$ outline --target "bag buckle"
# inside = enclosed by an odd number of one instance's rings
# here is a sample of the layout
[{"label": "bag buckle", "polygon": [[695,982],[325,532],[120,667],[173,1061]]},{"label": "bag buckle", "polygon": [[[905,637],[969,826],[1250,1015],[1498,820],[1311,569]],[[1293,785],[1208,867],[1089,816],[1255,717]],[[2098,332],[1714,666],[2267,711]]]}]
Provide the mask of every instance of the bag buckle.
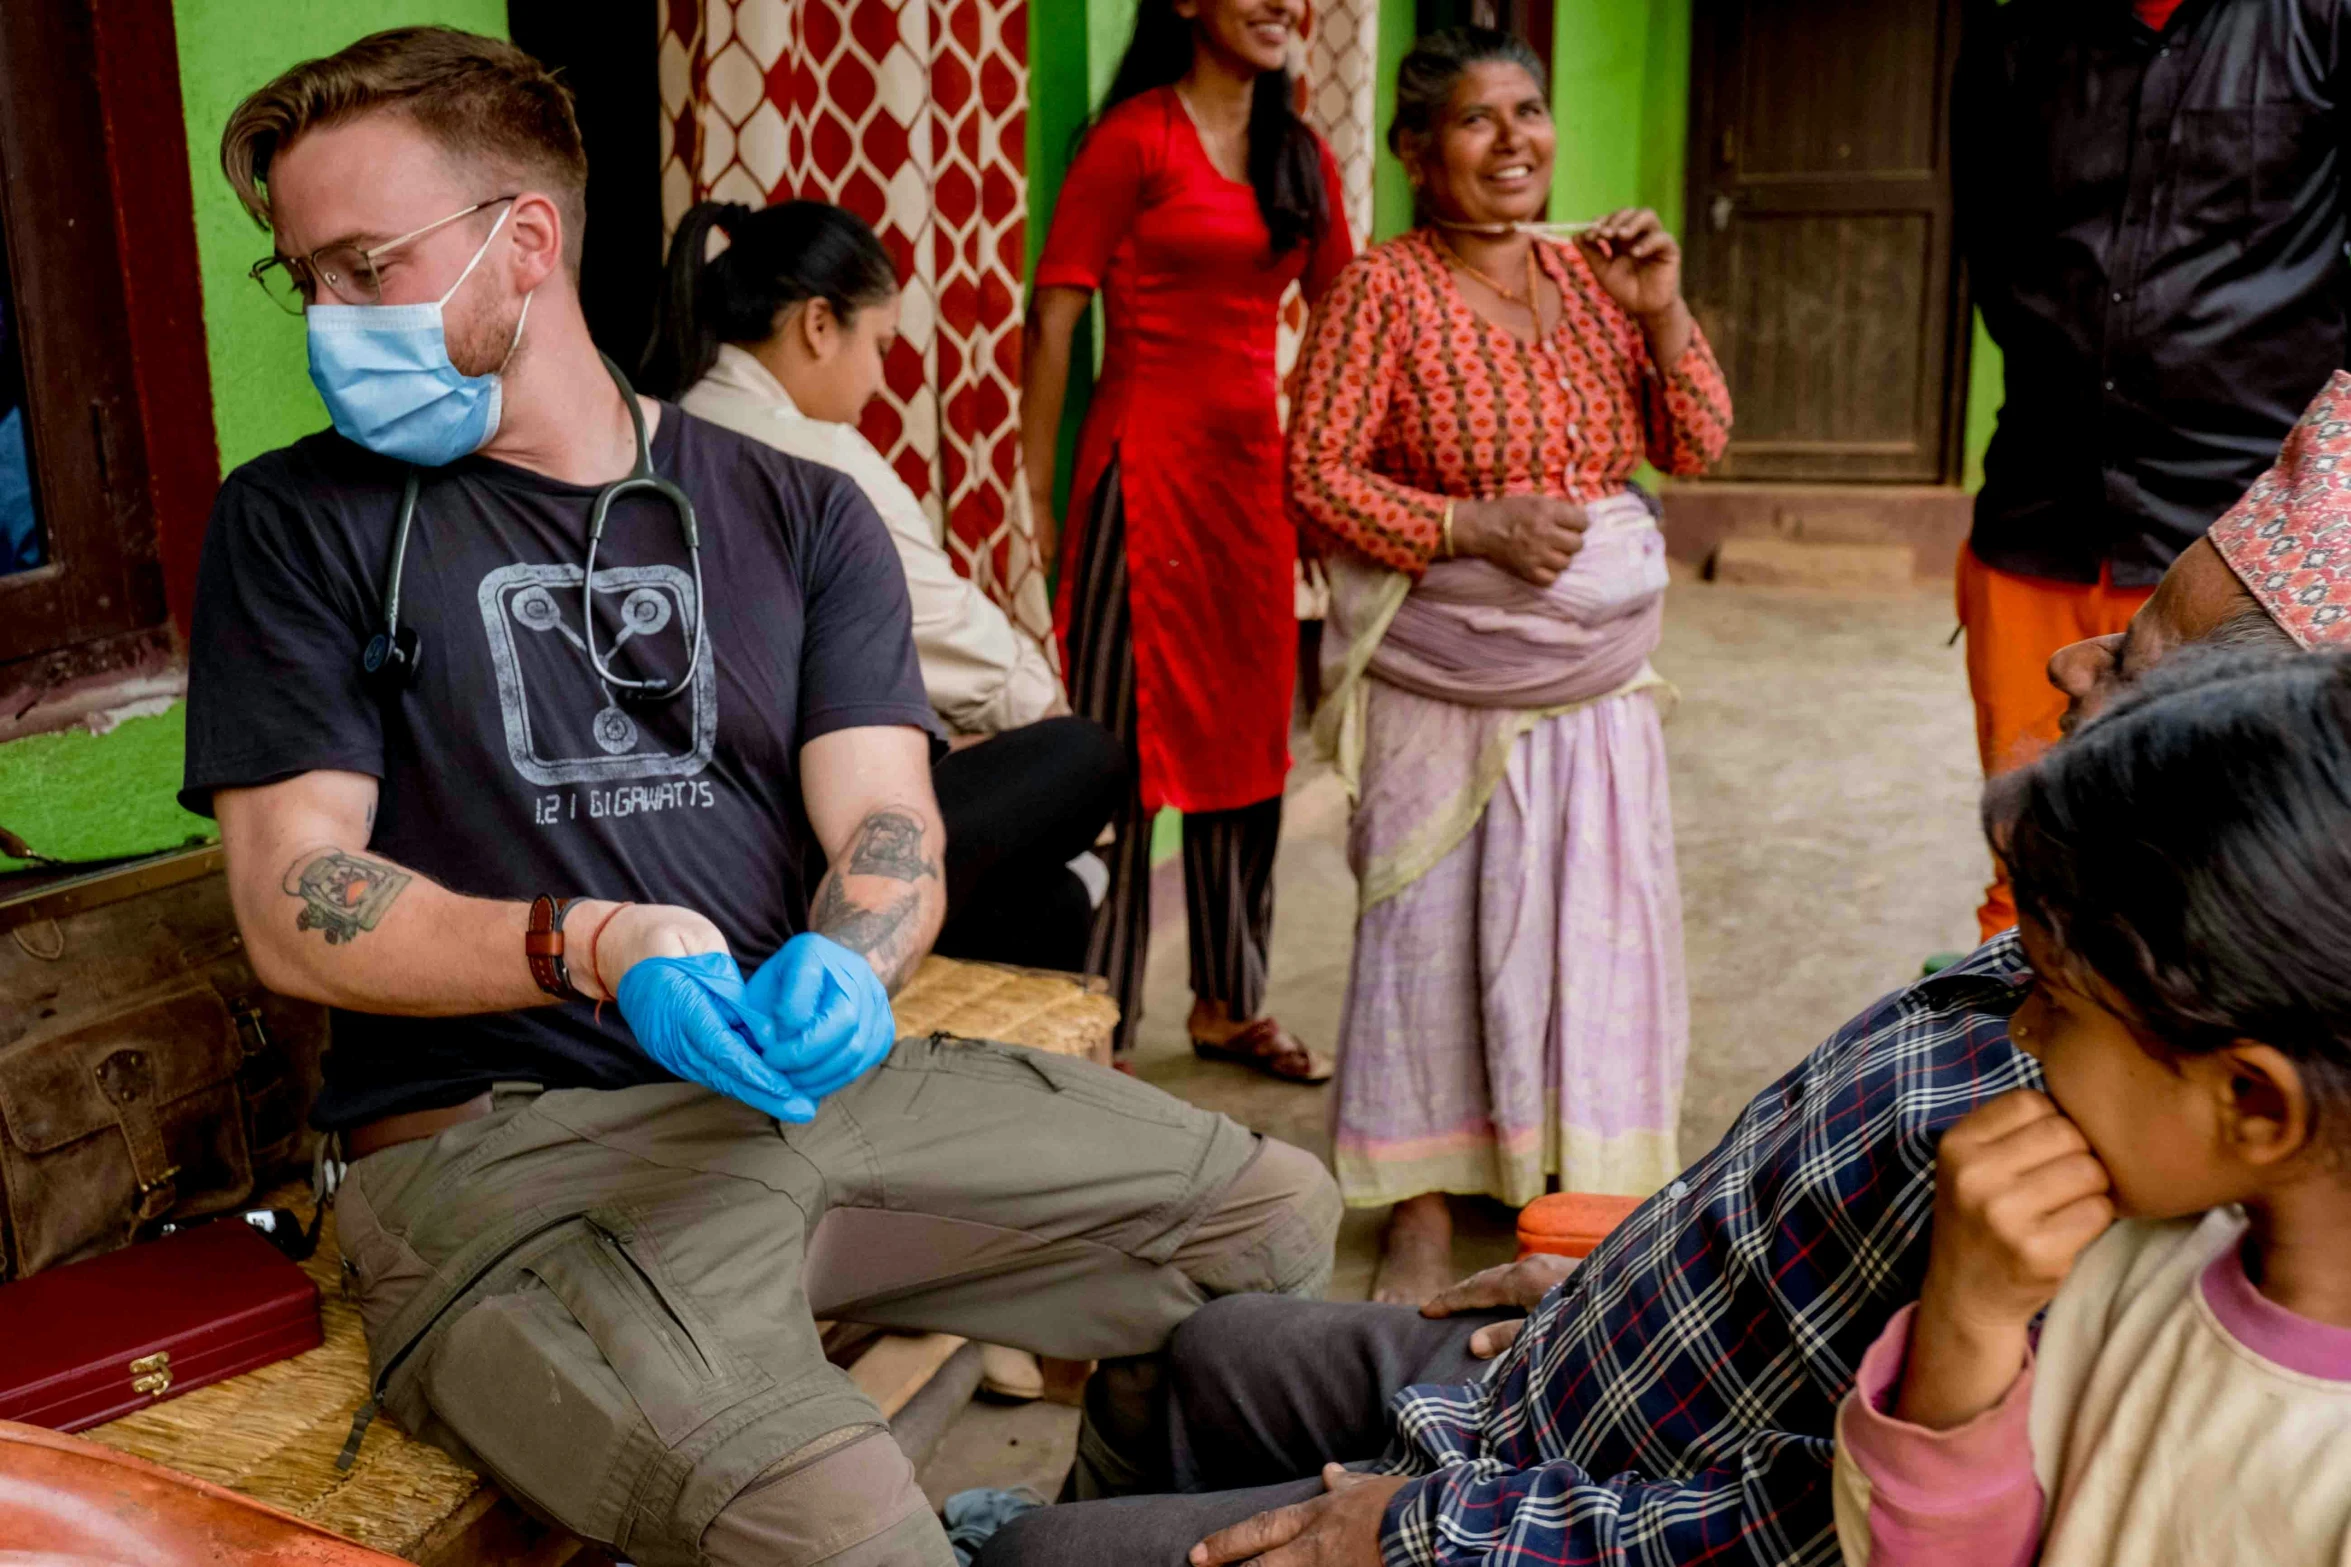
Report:
[{"label": "bag buckle", "polygon": [[249,1059],[269,1051],[273,1044],[260,1011],[250,998],[239,998],[230,1008],[243,1055]]}]

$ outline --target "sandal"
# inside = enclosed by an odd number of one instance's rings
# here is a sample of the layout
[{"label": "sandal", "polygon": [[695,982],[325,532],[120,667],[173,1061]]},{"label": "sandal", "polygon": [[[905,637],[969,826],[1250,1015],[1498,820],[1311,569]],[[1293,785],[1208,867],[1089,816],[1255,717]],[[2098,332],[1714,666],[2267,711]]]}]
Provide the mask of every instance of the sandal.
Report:
[{"label": "sandal", "polygon": [[1191,1042],[1196,1055],[1205,1060],[1230,1062],[1251,1067],[1279,1080],[1308,1084],[1327,1083],[1335,1074],[1335,1062],[1331,1056],[1312,1050],[1272,1017],[1259,1017],[1220,1045],[1194,1036]]}]

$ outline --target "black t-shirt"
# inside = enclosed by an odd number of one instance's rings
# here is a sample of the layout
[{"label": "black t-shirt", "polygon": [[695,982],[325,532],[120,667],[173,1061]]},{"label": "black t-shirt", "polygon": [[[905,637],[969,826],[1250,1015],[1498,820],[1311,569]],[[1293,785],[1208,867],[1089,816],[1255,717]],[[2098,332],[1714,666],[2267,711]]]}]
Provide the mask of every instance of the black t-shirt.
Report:
[{"label": "black t-shirt", "polygon": [[[663,405],[652,460],[697,504],[709,641],[692,685],[667,703],[618,703],[590,667],[579,632],[587,519],[595,492],[478,456],[426,472],[406,557],[399,618],[421,634],[421,681],[388,705],[362,687],[360,651],[382,622],[382,594],[405,468],[326,431],[243,465],[223,483],[202,553],[191,650],[185,806],[207,812],[215,788],[259,785],[320,768],[360,772],[381,780],[370,850],[465,894],[522,901],[544,893],[679,904],[710,916],[748,969],[805,926],[807,888],[822,864],[801,803],[798,750],[816,736],[861,725],[935,728],[914,649],[903,573],[886,528],[852,480]],[[668,1079],[638,1047],[615,1009],[576,1002],[506,1014],[429,1020],[337,1013],[317,1122],[331,1128],[466,1099],[494,1081],[618,1087]],[[595,565],[596,646],[616,675],[673,681],[685,667],[695,600],[690,558],[670,508],[635,494],[615,503]]]}]

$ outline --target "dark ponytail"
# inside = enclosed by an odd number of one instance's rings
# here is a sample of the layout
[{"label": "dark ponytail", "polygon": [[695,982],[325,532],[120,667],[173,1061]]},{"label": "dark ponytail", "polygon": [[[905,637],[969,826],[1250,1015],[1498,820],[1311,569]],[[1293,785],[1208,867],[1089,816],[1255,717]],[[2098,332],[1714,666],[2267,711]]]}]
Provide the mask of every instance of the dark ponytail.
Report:
[{"label": "dark ponytail", "polygon": [[[657,397],[675,400],[710,371],[721,343],[752,344],[772,336],[786,311],[810,299],[824,298],[845,326],[860,309],[882,303],[897,293],[899,284],[890,255],[870,228],[845,209],[817,201],[793,200],[757,210],[738,203],[700,202],[682,218],[672,239],[653,335],[639,368],[638,389]],[[717,258],[703,260],[713,228],[731,241]]]},{"label": "dark ponytail", "polygon": [[[1271,237],[1274,255],[1319,242],[1332,220],[1317,136],[1294,109],[1293,80],[1285,69],[1261,73],[1254,84],[1248,130],[1247,170],[1259,211]],[[1193,58],[1193,23],[1177,15],[1172,0],[1140,0],[1131,43],[1089,128],[1120,103],[1157,88],[1173,86],[1189,72]]]}]

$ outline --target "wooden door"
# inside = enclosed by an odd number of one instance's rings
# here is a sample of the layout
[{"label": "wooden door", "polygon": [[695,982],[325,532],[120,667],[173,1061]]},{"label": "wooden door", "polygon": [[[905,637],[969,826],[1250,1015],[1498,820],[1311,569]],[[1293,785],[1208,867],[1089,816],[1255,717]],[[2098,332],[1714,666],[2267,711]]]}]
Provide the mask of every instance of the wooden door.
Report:
[{"label": "wooden door", "polygon": [[1948,96],[1958,39],[1959,0],[1695,0],[1685,288],[1722,362],[1735,400],[1735,433],[1717,479],[1945,483],[1957,477],[1964,353],[1951,232]]}]

